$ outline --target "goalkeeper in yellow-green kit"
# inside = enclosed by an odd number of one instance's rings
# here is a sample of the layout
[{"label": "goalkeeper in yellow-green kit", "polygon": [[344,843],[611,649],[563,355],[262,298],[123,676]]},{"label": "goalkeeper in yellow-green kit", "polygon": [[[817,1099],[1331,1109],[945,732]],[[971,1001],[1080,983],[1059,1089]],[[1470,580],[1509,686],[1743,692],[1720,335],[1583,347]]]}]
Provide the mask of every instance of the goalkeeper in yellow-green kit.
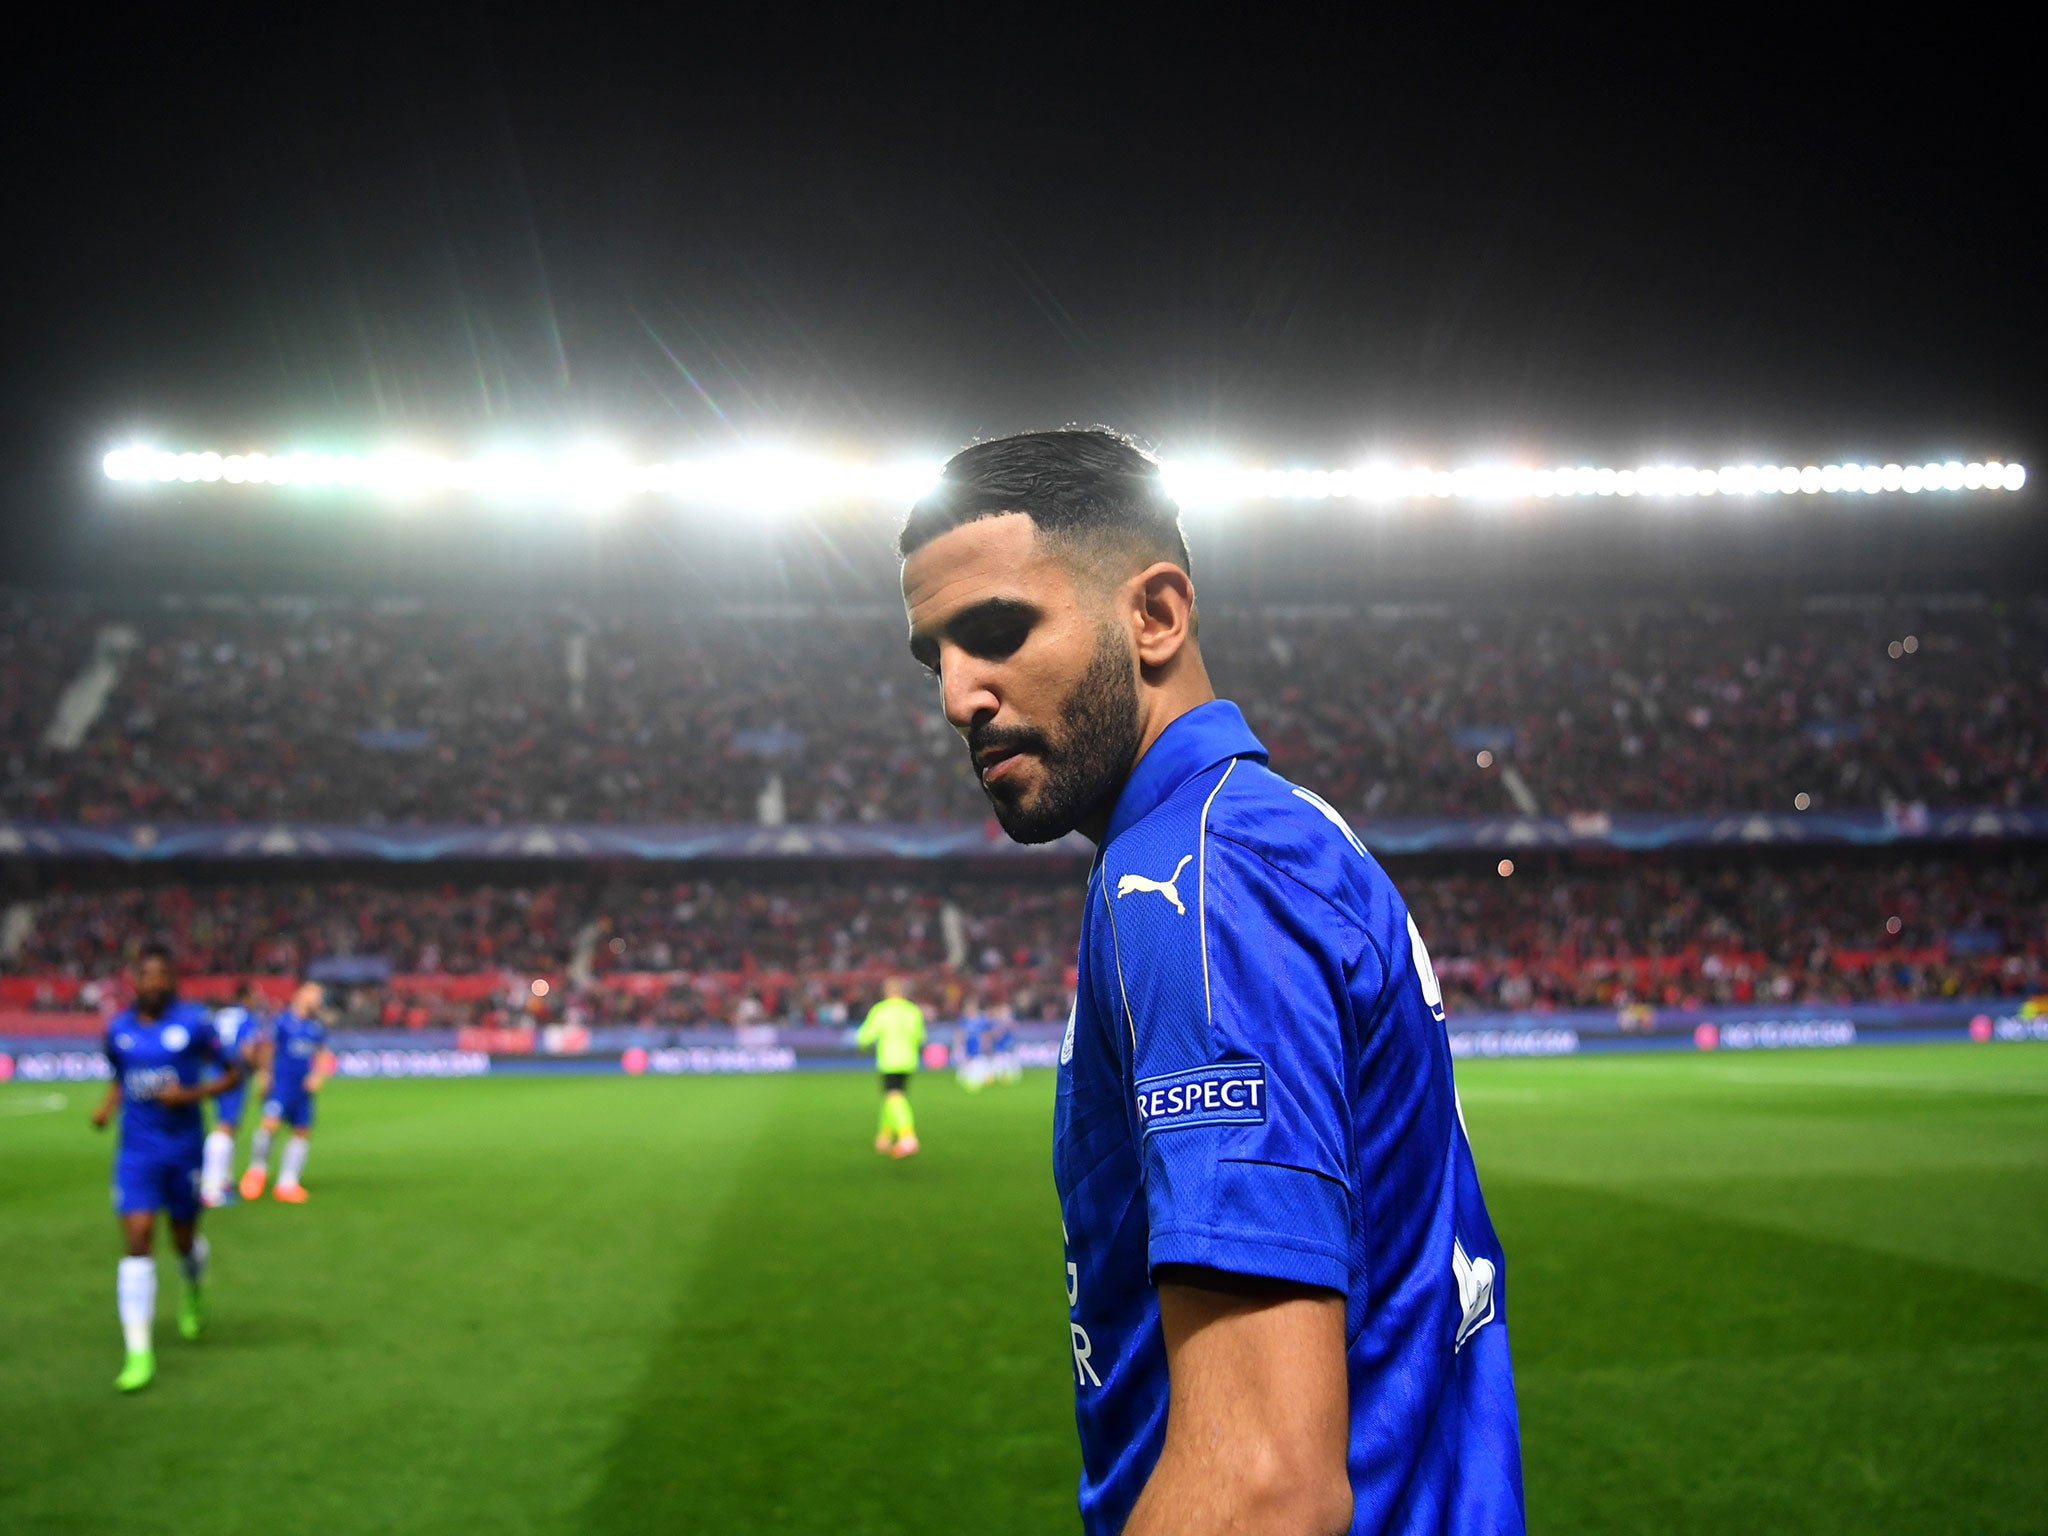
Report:
[{"label": "goalkeeper in yellow-green kit", "polygon": [[855,1039],[860,1048],[874,1047],[883,1095],[876,1150],[900,1158],[914,1155],[920,1148],[907,1095],[910,1076],[917,1070],[926,1032],[922,1010],[905,996],[905,983],[892,977],[885,983],[883,998],[869,1011]]}]

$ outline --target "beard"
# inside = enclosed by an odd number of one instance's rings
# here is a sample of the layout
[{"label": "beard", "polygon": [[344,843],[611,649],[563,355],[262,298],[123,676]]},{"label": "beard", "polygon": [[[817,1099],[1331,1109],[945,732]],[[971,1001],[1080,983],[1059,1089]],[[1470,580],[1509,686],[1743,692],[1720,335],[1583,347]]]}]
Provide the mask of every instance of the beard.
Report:
[{"label": "beard", "polygon": [[1028,804],[1019,797],[1019,790],[1003,780],[982,786],[1005,833],[1021,844],[1053,842],[1074,830],[1084,820],[1112,805],[1135,763],[1140,739],[1138,696],[1131,655],[1123,635],[1114,625],[1103,625],[1089,666],[1061,705],[1056,736],[1028,727],[971,729],[967,740],[971,758],[991,747],[1006,747],[1036,755],[1043,767],[1043,781]]}]

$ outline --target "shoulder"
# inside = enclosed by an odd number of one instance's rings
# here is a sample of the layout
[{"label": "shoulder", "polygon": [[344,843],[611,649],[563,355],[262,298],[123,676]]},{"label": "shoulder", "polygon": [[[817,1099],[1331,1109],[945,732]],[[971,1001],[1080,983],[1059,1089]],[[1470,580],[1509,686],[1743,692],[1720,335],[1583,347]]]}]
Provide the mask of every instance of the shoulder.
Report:
[{"label": "shoulder", "polygon": [[180,1052],[195,1052],[201,1055],[218,1055],[221,1049],[221,1038],[211,1010],[199,1004],[187,1004],[167,1013],[164,1023],[172,1029],[184,1031],[181,1043],[167,1028],[166,1046]]},{"label": "shoulder", "polygon": [[1105,898],[1162,889],[1169,884],[1187,894],[1216,881],[1302,887],[1310,895],[1342,908],[1358,878],[1364,847],[1342,818],[1322,801],[1279,777],[1254,758],[1240,757],[1223,761],[1190,778],[1149,814],[1122,833],[1104,854],[1102,871]]},{"label": "shoulder", "polygon": [[1323,804],[1274,774],[1253,757],[1238,757],[1217,764],[1193,776],[1103,851],[1099,896],[1126,951],[1150,953],[1163,944],[1193,957],[1210,919],[1250,932],[1258,925],[1319,947],[1357,952],[1369,923],[1368,859],[1353,833]]},{"label": "shoulder", "polygon": [[1336,895],[1347,894],[1378,872],[1363,842],[1341,813],[1310,791],[1288,781],[1262,763],[1244,758],[1218,787],[1206,818],[1208,835],[1224,839],[1276,871],[1309,884],[1315,890]]},{"label": "shoulder", "polygon": [[1218,783],[1206,809],[1205,832],[1215,864],[1273,884],[1284,900],[1317,906],[1324,920],[1367,936],[1384,953],[1405,924],[1405,909],[1393,884],[1344,814],[1311,791],[1294,784],[1255,759],[1238,759],[1227,777]]}]

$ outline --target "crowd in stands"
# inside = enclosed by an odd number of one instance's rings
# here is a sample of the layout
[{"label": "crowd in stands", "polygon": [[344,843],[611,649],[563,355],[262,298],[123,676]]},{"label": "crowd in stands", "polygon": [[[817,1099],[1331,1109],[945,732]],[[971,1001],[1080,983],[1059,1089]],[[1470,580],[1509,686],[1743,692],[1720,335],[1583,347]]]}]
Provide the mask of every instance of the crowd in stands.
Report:
[{"label": "crowd in stands", "polygon": [[0,763],[7,765],[9,783],[19,779],[36,754],[40,740],[54,718],[56,702],[70,676],[87,660],[96,626],[90,606],[82,602],[9,596],[0,598]]},{"label": "crowd in stands", "polygon": [[1685,863],[1642,860],[1556,871],[1440,877],[1403,881],[1404,892],[1433,956],[1448,1007],[1471,1010],[1903,1001],[2048,993],[2048,859],[2032,849],[1968,858]]},{"label": "crowd in stands", "polygon": [[665,1023],[835,1020],[871,997],[889,973],[921,977],[933,998],[1007,1006],[1021,1017],[1064,1017],[1069,998],[1082,890],[1076,880],[991,883],[959,879],[816,879],[787,883],[728,878],[634,883],[552,879],[531,884],[318,882],[172,883],[53,891],[34,903],[34,925],[3,970],[22,977],[118,978],[139,946],[153,937],[170,944],[189,973],[294,975],[332,957],[372,957],[392,973],[415,978],[467,977],[502,971],[523,987],[531,977],[557,977],[598,1023],[658,1014]]},{"label": "crowd in stands", "polygon": [[[290,975],[332,956],[373,957],[401,976],[505,975],[516,992],[537,977],[555,977],[554,1010],[580,1008],[586,1021],[840,1021],[872,999],[882,976],[905,974],[938,1006],[1007,1006],[1022,1018],[1063,1018],[1071,994],[1083,885],[1073,877],[981,879],[944,875],[770,879],[740,875],[658,882],[551,879],[530,884],[222,883],[57,889],[36,900],[32,927],[4,967],[18,977],[116,977],[141,942],[166,939],[193,973]],[[1503,875],[1396,871],[1453,1011],[1927,999],[2048,992],[2048,861],[2023,849],[1972,856],[1760,862],[1629,860],[1607,865],[1564,862]]]},{"label": "crowd in stands", "polygon": [[[987,815],[932,686],[907,655],[900,612],[874,610],[581,613],[531,601],[496,609],[306,601],[116,603],[13,598],[0,629],[0,818],[100,822],[303,820],[358,823],[959,821]],[[2017,602],[1826,603],[1771,606],[1646,605],[1219,610],[1203,614],[1204,650],[1220,692],[1241,702],[1279,768],[1363,825],[1389,817],[2029,804],[2048,795],[2048,598]],[[90,656],[99,626],[128,625],[139,639],[107,701],[76,751],[39,744],[59,692]]]}]

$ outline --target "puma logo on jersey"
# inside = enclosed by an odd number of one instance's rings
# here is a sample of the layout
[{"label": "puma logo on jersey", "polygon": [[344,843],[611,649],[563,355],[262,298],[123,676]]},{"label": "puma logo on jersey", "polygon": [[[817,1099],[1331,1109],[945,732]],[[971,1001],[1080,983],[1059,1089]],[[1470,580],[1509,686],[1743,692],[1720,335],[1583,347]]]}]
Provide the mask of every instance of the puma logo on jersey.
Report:
[{"label": "puma logo on jersey", "polygon": [[1493,1319],[1494,1313],[1494,1297],[1495,1265],[1485,1257],[1473,1259],[1466,1254],[1461,1241],[1454,1237],[1453,1270],[1461,1308],[1461,1321],[1454,1339],[1454,1354],[1482,1326]]},{"label": "puma logo on jersey", "polygon": [[1175,867],[1173,874],[1163,881],[1137,874],[1127,874],[1120,877],[1117,886],[1117,895],[1119,899],[1137,892],[1148,892],[1162,895],[1180,915],[1186,916],[1186,909],[1177,889],[1177,880],[1187,864],[1192,861],[1194,855],[1183,855]]}]

